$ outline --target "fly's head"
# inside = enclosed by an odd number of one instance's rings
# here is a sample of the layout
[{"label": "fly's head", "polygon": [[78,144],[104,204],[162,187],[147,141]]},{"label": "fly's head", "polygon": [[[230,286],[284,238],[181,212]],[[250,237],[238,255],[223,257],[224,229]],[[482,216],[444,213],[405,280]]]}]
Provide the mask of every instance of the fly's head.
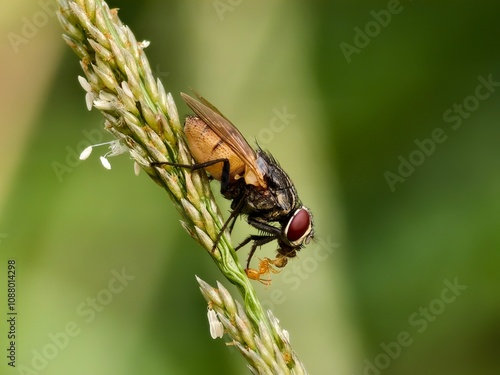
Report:
[{"label": "fly's head", "polygon": [[282,262],[283,263],[282,268],[286,263],[286,257],[287,258],[296,257],[296,251],[300,250],[303,246],[307,245],[314,236],[313,219],[311,211],[306,206],[300,206],[299,208],[295,209],[287,219],[287,220],[284,226],[283,224],[281,237],[278,242],[280,246],[278,250],[278,254],[285,258]]}]

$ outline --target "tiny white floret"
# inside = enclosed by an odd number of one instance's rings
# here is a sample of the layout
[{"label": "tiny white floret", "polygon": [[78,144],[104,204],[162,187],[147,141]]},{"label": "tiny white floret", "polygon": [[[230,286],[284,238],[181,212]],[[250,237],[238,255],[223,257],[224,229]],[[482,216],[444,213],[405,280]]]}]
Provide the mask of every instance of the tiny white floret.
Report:
[{"label": "tiny white floret", "polygon": [[78,76],[78,78],[79,82],[82,87],[86,92],[90,92],[92,91],[90,83],[87,80],[87,79],[81,76]]},{"label": "tiny white floret", "polygon": [[102,156],[101,155],[100,160],[101,162],[104,167],[105,168],[109,170],[111,169],[111,165],[106,157]]},{"label": "tiny white floret", "polygon": [[283,329],[282,331],[283,335],[288,343],[289,341],[290,343],[289,332],[287,330]]},{"label": "tiny white floret", "polygon": [[92,111],[91,110],[93,106],[94,100],[95,98],[93,93],[91,92],[87,92],[85,96],[86,106],[88,110],[88,111]]},{"label": "tiny white floret", "polygon": [[147,40],[143,40],[143,41],[138,43],[139,47],[139,48],[143,49],[147,48],[150,44],[151,42]]},{"label": "tiny white floret", "polygon": [[116,156],[126,153],[129,149],[123,144],[118,140],[114,140],[114,141],[109,142],[109,145],[110,151],[107,152],[105,156],[107,157]]},{"label": "tiny white floret", "polygon": [[[114,140],[112,141],[106,142],[89,146],[83,150],[79,157],[81,161],[87,159],[92,152],[94,147],[108,145],[110,150],[100,157],[101,163],[105,168],[109,170],[111,169],[111,165],[108,159],[110,157],[120,155],[129,151],[127,147],[118,140]],[[134,166],[134,170],[137,175],[140,169],[140,165]]]},{"label": "tiny white floret", "polygon": [[138,161],[134,161],[134,173],[137,177],[139,175],[141,168],[139,164],[139,163],[136,162]]},{"label": "tiny white floret", "polygon": [[78,76],[78,80],[83,89],[86,91],[85,99],[87,108],[90,111],[92,108],[95,97],[92,91],[92,88],[90,84],[87,80],[87,79],[81,76]]},{"label": "tiny white floret", "polygon": [[123,81],[122,84],[122,88],[127,96],[132,100],[135,101],[134,95],[133,94],[127,82],[125,81]]},{"label": "tiny white floret", "polygon": [[79,157],[80,160],[86,160],[92,152],[93,146],[88,146],[88,147],[84,149],[81,153]]},{"label": "tiny white floret", "polygon": [[112,102],[105,100],[99,99],[97,99],[93,101],[93,104],[97,109],[107,111],[114,109],[114,105]]},{"label": "tiny white floret", "polygon": [[224,333],[224,328],[222,324],[219,320],[216,313],[213,309],[208,309],[208,310],[207,314],[210,328],[210,334],[213,339],[220,338],[222,338]]}]

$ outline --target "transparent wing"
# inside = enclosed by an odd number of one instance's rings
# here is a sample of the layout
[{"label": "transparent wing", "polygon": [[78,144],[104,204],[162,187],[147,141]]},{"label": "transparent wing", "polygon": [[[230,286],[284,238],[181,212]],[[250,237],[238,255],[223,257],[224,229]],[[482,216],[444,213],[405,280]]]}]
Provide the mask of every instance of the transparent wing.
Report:
[{"label": "transparent wing", "polygon": [[[186,102],[187,103],[186,97],[187,98],[196,102],[197,101],[209,108],[221,116],[229,122],[230,122],[225,115],[221,113],[218,109],[196,91],[191,88],[191,91],[196,95],[197,99],[195,99],[183,93],[181,93],[181,95]],[[233,126],[235,126],[231,124],[233,123],[230,124]]]},{"label": "transparent wing", "polygon": [[265,188],[267,187],[264,177],[264,172],[259,169],[257,162],[257,156],[255,151],[248,143],[236,127],[215,107],[205,99],[200,97],[201,102],[182,92],[181,96],[186,103],[194,112],[198,116],[220,137],[223,142],[227,144],[238,157],[244,162],[246,167],[245,180],[248,184],[251,184]]}]

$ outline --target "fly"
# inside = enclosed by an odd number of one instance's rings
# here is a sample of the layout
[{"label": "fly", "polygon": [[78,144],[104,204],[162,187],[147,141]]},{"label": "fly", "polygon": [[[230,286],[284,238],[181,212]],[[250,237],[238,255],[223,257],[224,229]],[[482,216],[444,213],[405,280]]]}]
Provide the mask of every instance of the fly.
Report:
[{"label": "fly", "polygon": [[[248,223],[260,231],[260,234],[250,235],[234,249],[238,250],[252,241],[245,271],[248,277],[268,285],[271,280],[262,278],[262,275],[279,272],[273,267],[283,268],[287,263],[289,258],[295,257],[300,249],[312,239],[314,234],[312,212],[302,204],[291,180],[271,154],[258,147],[253,149],[234,125],[216,108],[202,97],[197,100],[186,94],[180,93],[183,99],[196,115],[186,117],[184,130],[190,151],[197,164],[190,165],[162,163],[193,170],[203,168],[215,179],[221,182],[221,193],[226,199],[231,200],[231,212],[218,235],[214,244],[215,249],[222,233],[227,227],[231,232],[237,218],[241,215],[246,216]],[[250,262],[257,248],[274,240],[278,241],[276,259],[265,258],[260,261],[259,269],[250,269]]]}]

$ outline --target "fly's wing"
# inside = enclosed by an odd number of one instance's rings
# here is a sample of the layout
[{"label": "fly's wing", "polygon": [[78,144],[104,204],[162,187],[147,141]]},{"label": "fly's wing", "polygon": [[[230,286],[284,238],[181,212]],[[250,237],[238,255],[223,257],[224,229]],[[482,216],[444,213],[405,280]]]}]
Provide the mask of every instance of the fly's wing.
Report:
[{"label": "fly's wing", "polygon": [[[196,102],[197,101],[204,105],[213,111],[221,116],[230,123],[234,127],[230,121],[225,115],[221,113],[222,112],[197,92],[195,90],[191,89],[194,93],[198,99],[195,99],[183,93],[181,93],[181,95],[188,105],[186,97]],[[194,109],[190,105],[190,108]]]},{"label": "fly's wing", "polygon": [[202,103],[186,94],[181,92],[181,97],[194,112],[198,116],[220,137],[245,164],[246,168],[244,177],[246,183],[266,188],[267,186],[264,177],[264,172],[258,167],[257,160],[257,156],[255,151],[248,143],[236,127],[210,103],[201,97],[200,98],[205,103]]}]

